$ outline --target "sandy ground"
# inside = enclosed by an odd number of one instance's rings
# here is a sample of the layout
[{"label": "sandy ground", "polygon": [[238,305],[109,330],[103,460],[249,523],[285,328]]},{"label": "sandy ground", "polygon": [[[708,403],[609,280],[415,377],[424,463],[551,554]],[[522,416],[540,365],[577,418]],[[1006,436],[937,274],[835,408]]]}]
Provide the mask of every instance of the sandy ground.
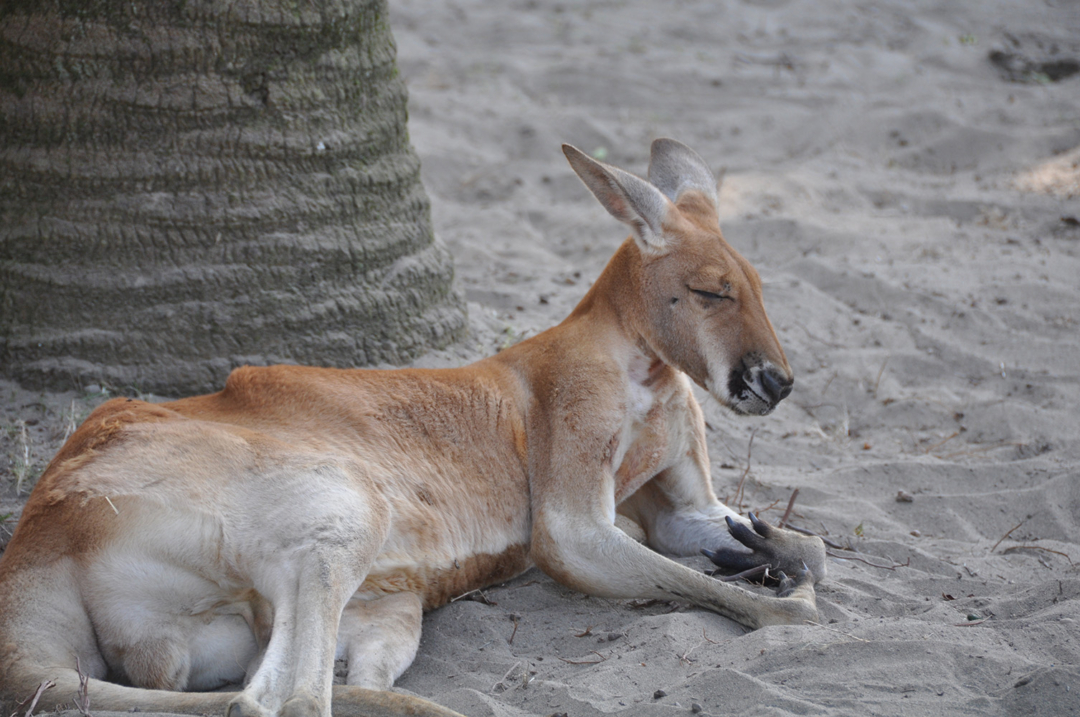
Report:
[{"label": "sandy ground", "polygon": [[[793,524],[821,533],[836,545],[828,579],[817,586],[823,624],[747,630],[719,616],[676,604],[602,600],[573,593],[536,571],[428,615],[419,656],[397,685],[475,717],[566,714],[959,715],[1080,714],[1080,469],[1080,74],[1064,77],[1080,58],[1080,6],[1070,0],[904,1],[512,2],[396,0],[391,11],[401,70],[410,86],[411,136],[422,158],[438,234],[456,256],[460,286],[470,302],[472,335],[468,343],[420,360],[419,365],[457,365],[554,325],[569,312],[625,235],[571,173],[558,147],[564,141],[638,174],[645,173],[650,140],[669,135],[694,147],[722,176],[722,228],[765,278],[766,304],[797,376],[795,393],[766,419],[737,419],[703,396],[717,493],[774,521],[798,487]],[[83,418],[97,395],[29,394],[3,384],[7,511],[18,513],[11,486],[21,470],[31,482],[71,420]],[[744,496],[735,501],[736,484],[745,473]]]}]

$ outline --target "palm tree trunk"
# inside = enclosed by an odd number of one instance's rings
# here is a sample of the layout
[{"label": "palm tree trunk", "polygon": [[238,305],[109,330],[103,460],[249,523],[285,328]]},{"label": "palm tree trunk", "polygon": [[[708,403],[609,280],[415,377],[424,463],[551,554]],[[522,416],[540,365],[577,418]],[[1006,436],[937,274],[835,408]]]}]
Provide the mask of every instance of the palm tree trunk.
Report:
[{"label": "palm tree trunk", "polygon": [[382,0],[7,0],[0,7],[0,373],[30,386],[61,388],[95,382],[161,393],[213,390],[235,365],[291,362],[343,366],[406,361],[431,346],[445,345],[465,331],[463,301],[451,288],[452,266],[447,251],[433,239],[428,200],[419,181],[419,162],[407,139],[406,91],[395,67],[395,49]]}]

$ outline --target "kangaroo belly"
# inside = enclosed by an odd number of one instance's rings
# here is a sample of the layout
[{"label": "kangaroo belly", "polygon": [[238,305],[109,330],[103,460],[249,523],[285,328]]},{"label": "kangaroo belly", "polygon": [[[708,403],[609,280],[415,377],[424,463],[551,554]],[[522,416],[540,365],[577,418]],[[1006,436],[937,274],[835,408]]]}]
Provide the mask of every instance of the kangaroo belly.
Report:
[{"label": "kangaroo belly", "polygon": [[148,554],[119,547],[106,551],[86,570],[83,583],[87,607],[102,654],[112,674],[136,686],[156,689],[204,691],[243,681],[247,669],[258,653],[251,591],[229,590],[185,568]]}]

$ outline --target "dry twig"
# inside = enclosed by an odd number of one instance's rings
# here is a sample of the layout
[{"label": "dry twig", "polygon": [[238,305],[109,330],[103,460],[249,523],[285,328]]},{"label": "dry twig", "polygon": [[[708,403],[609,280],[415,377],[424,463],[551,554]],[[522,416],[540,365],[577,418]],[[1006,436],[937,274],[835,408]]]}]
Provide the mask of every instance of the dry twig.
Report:
[{"label": "dry twig", "polygon": [[886,357],[881,366],[876,378],[873,390],[873,396],[876,401],[877,398],[879,384],[885,369],[889,361],[889,357]]},{"label": "dry twig", "polygon": [[831,348],[838,349],[843,349],[847,347],[826,340],[809,331],[805,326],[800,326],[809,338],[818,341]]},{"label": "dry twig", "polygon": [[791,514],[797,497],[799,493],[799,488],[795,488],[791,495],[785,511],[778,524],[778,527],[783,528],[787,522]]},{"label": "dry twig", "polygon": [[1003,550],[1003,554],[1006,554],[1017,551],[1028,550],[1041,551],[1058,555],[1066,558],[1072,566],[1073,562],[1070,556],[1066,553],[1040,546],[1023,544],[1025,545],[1012,546]]},{"label": "dry twig", "polygon": [[960,435],[960,431],[955,431],[945,438],[937,442],[926,448],[924,452],[928,454],[935,449],[943,445],[954,438]]},{"label": "dry twig", "polygon": [[823,397],[827,392],[832,383],[838,376],[838,372],[834,372],[830,377],[827,382],[821,393]]},{"label": "dry twig", "polygon": [[21,455],[17,456],[13,461],[12,470],[16,478],[16,495],[21,495],[24,482],[30,475],[32,471],[32,459],[31,440],[27,431],[27,426],[24,420],[20,419],[15,422],[18,429],[17,441],[21,450]]},{"label": "dry twig", "polygon": [[876,568],[894,571],[899,567],[910,567],[910,557],[903,563],[895,563],[891,566],[879,565],[859,557],[838,555],[830,551],[826,551],[826,554],[832,557],[845,560],[855,560],[866,564]]},{"label": "dry twig", "polygon": [[806,623],[843,635],[862,642],[870,642],[870,641],[830,627],[811,620],[805,620]]},{"label": "dry twig", "polygon": [[780,499],[776,499],[771,503],[767,506],[756,511],[756,515],[760,516],[776,507],[776,506],[780,501]]},{"label": "dry twig", "polygon": [[513,630],[511,635],[508,641],[508,644],[512,645],[518,629],[519,621],[519,616],[516,614],[512,614],[511,618],[513,622]]},{"label": "dry twig", "polygon": [[530,663],[526,659],[523,669],[521,689],[527,689],[533,678],[530,669]]},{"label": "dry twig", "polygon": [[703,644],[704,644],[704,640],[702,640],[679,656],[680,661],[690,664],[695,661],[689,658],[690,653],[692,652]]},{"label": "dry twig", "polygon": [[738,506],[739,513],[743,511],[742,501],[745,482],[751,468],[752,450],[752,445],[757,431],[756,427],[751,433],[748,444],[747,455],[747,465],[740,479],[735,495],[735,501],[731,501]]},{"label": "dry twig", "polygon": [[826,545],[835,549],[856,552],[849,548],[832,541],[824,536],[804,528],[791,525],[787,525],[786,528],[795,532],[802,534],[821,538]]},{"label": "dry twig", "polygon": [[66,441],[77,429],[76,412],[76,404],[73,398],[69,408],[66,412],[62,412],[62,416],[64,420],[63,433],[62,441]]},{"label": "dry twig", "polygon": [[[24,717],[32,717],[33,711],[37,705],[41,697],[47,689],[53,688],[56,684],[51,680],[45,680],[39,684],[34,694],[30,697],[17,704],[17,707],[20,708],[29,701],[29,706]],[[18,711],[12,713],[11,717],[17,717]]]},{"label": "dry twig", "polygon": [[580,661],[570,660],[566,658],[559,657],[558,659],[570,664],[581,665],[590,665],[599,664],[608,659],[601,654],[593,649],[592,653],[600,657],[600,660],[594,661]]},{"label": "dry twig", "polygon": [[451,599],[450,602],[455,602],[461,600],[469,600],[479,602],[485,605],[493,606],[497,606],[497,603],[489,599],[482,589],[474,589]]},{"label": "dry twig", "polygon": [[[518,661],[505,673],[502,679],[501,679],[493,685],[490,691],[494,693],[498,691],[505,691],[506,687],[506,680],[510,677],[511,673],[521,665],[521,661]],[[501,685],[504,690],[497,690]]]},{"label": "dry twig", "polygon": [[1003,535],[994,545],[991,549],[991,554],[995,551],[998,546],[1016,530],[1024,524],[1031,516],[1028,516],[1017,524]]},{"label": "dry twig", "polygon": [[89,711],[90,705],[90,697],[88,691],[88,685],[89,677],[81,670],[81,664],[78,656],[76,656],[76,667],[79,680],[79,687],[77,695],[73,700],[76,707],[84,717],[93,717]]}]

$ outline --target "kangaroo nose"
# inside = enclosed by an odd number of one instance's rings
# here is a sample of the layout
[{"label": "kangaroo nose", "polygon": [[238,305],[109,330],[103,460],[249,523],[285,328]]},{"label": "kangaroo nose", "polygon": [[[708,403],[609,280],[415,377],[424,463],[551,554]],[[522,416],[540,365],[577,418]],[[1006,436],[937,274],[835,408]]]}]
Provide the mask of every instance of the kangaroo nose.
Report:
[{"label": "kangaroo nose", "polygon": [[791,393],[793,384],[793,379],[787,377],[782,374],[775,367],[770,367],[761,372],[761,385],[775,405],[785,398]]}]

